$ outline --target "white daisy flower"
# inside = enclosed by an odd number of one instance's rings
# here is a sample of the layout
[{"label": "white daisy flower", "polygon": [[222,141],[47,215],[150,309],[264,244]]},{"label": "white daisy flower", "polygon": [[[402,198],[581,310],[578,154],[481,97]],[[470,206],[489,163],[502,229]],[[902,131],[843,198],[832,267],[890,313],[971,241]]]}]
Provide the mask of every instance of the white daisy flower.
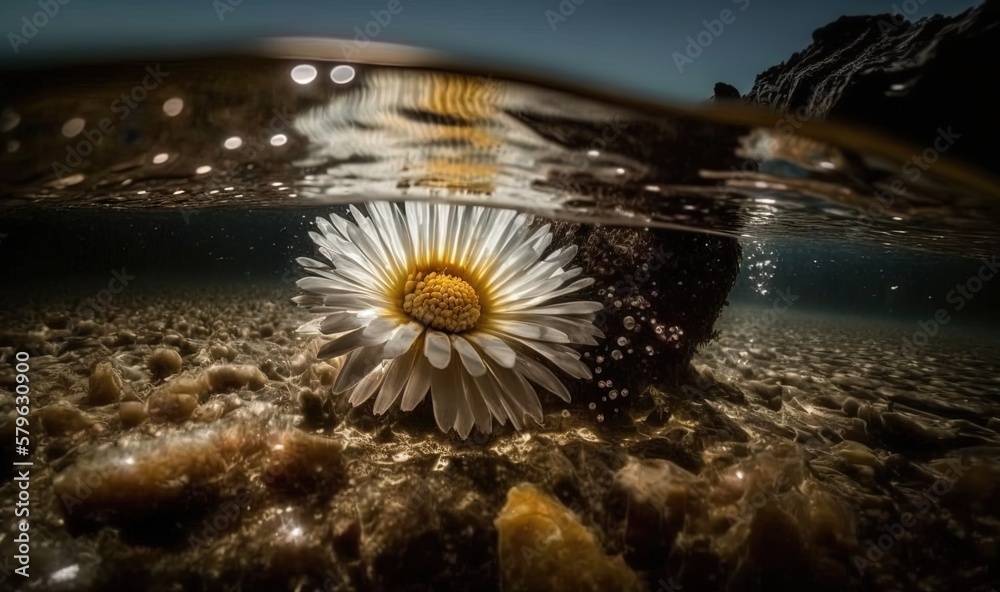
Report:
[{"label": "white daisy flower", "polygon": [[336,336],[319,350],[320,359],[347,355],[333,389],[336,394],[351,391],[349,400],[355,407],[377,394],[373,411],[381,415],[399,400],[403,411],[413,410],[430,390],[436,423],[444,433],[453,428],[464,439],[475,425],[490,433],[493,418],[522,430],[526,416],[542,423],[542,408],[533,383],[569,402],[569,391],[543,361],[577,379],[591,379],[591,373],[571,344],[594,345],[603,334],[592,323],[600,302],[556,300],[592,284],[594,280],[580,277],[580,267],[565,269],[577,251],[575,245],[556,249],[543,257],[553,238],[548,225],[532,228],[532,216],[502,209],[409,202],[404,204],[405,216],[395,204],[367,203],[368,217],[351,205],[354,223],[336,215],[316,219],[320,232],[309,233],[330,264],[303,257],[297,261],[313,275],[297,281],[305,293],[292,300],[324,316],[299,327],[299,332]]}]

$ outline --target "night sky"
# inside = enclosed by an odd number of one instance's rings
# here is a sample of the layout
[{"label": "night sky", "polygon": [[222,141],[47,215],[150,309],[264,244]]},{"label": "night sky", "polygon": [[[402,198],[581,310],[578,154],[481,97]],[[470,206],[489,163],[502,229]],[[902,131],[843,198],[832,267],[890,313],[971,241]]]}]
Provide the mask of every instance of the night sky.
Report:
[{"label": "night sky", "polygon": [[[75,58],[98,52],[120,58],[135,49],[172,51],[222,47],[261,36],[295,35],[354,38],[356,27],[376,32],[378,42],[402,43],[452,52],[461,57],[533,70],[568,80],[589,81],[654,98],[699,101],[711,96],[715,82],[726,81],[745,93],[751,88],[756,74],[809,45],[812,30],[846,14],[877,14],[902,10],[912,21],[937,13],[953,15],[979,3],[971,0],[846,0],[838,2],[793,2],[786,0],[653,1],[649,0],[561,0],[536,0],[88,0],[68,0],[37,33],[14,51],[10,34],[20,34],[23,17],[31,18],[39,9],[38,0],[4,0],[0,5],[0,22],[7,41],[0,51],[0,67],[26,67],[39,60]],[[680,72],[672,54],[685,54],[689,36],[695,38],[706,29],[703,21],[718,20],[725,9],[728,22],[712,26],[719,34],[705,33],[701,39],[712,41]],[[373,23],[372,11],[382,12],[385,26]],[[387,8],[398,1],[395,14],[386,22]]]}]

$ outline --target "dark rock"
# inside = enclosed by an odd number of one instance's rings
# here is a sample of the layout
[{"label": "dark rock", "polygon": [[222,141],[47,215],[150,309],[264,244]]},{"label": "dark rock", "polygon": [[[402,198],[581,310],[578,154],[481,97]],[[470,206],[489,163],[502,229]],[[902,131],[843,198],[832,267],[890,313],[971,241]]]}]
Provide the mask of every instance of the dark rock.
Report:
[{"label": "dark rock", "polygon": [[991,170],[1000,155],[996,139],[1000,129],[995,113],[1000,100],[1000,88],[982,81],[993,74],[983,69],[984,62],[1000,54],[1000,0],[986,0],[983,4],[954,17],[936,15],[911,24],[900,13],[863,16],[845,16],[813,32],[813,43],[781,64],[760,73],[746,99],[803,118],[826,118],[851,122],[905,139],[920,149],[931,146],[943,127],[961,136],[949,149],[949,156],[958,156]]},{"label": "dark rock", "polygon": [[904,451],[925,450],[940,450],[951,446],[957,435],[950,431],[929,427],[905,415],[898,413],[885,413],[881,415],[884,424],[883,439],[886,446],[894,450]]},{"label": "dark rock", "polygon": [[628,449],[629,454],[641,459],[662,459],[675,463],[685,469],[694,473],[699,473],[705,465],[701,455],[696,454],[689,446],[661,437],[631,443]]},{"label": "dark rock", "polygon": [[684,525],[688,507],[697,504],[697,479],[693,474],[666,460],[633,460],[617,473],[614,483],[627,495],[626,557],[630,565],[639,570],[657,569],[665,565],[674,541]]},{"label": "dark rock", "polygon": [[[585,361],[592,370],[595,381],[609,383],[604,393],[614,390],[620,395],[623,389],[634,395],[653,385],[680,385],[690,378],[689,364],[696,350],[714,337],[714,325],[738,274],[741,249],[737,241],[726,238],[654,229],[644,230],[558,223],[553,227],[558,240],[576,244],[580,250],[573,263],[583,267],[584,275],[595,278],[595,285],[579,293],[580,298],[602,302],[606,307],[596,315],[595,324],[606,336],[596,347],[583,348]],[[594,398],[587,384],[575,381],[568,384],[574,401],[586,404],[594,401],[605,420],[617,416],[636,397]]]},{"label": "dark rock", "polygon": [[731,85],[720,82],[715,84],[714,89],[714,94],[712,98],[714,102],[733,101],[737,101],[741,100],[741,94],[737,88]]},{"label": "dark rock", "polygon": [[477,493],[458,475],[427,477],[413,475],[398,480],[394,487],[370,483],[351,494],[367,501],[360,509],[361,536],[358,554],[375,589],[386,590],[411,590],[414,582],[421,582],[428,589],[477,589],[484,581],[476,572],[476,567],[488,564],[496,552],[495,534],[491,526],[492,512],[481,495]]},{"label": "dark rock", "polygon": [[766,590],[808,590],[810,556],[806,550],[804,536],[798,522],[777,503],[772,500],[754,514],[750,524],[750,532],[745,543],[745,558],[734,573],[727,589],[735,591]]}]

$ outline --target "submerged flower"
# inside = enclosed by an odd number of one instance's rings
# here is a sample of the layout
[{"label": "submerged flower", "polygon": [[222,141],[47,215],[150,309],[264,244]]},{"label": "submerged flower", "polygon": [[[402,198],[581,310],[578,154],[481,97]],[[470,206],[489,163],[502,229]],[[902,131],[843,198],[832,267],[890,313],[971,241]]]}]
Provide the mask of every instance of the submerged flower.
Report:
[{"label": "submerged flower", "polygon": [[542,408],[533,383],[569,402],[569,392],[546,363],[577,379],[591,379],[590,371],[570,344],[597,345],[595,338],[604,336],[591,322],[601,303],[582,301],[564,302],[559,298],[593,284],[593,279],[579,277],[581,268],[565,269],[576,253],[576,246],[558,248],[543,257],[553,238],[548,225],[533,229],[530,216],[509,210],[409,202],[404,205],[405,214],[396,206],[381,202],[367,204],[368,217],[351,205],[354,223],[335,215],[316,219],[320,232],[309,234],[332,265],[305,257],[297,261],[314,275],[297,281],[305,293],[292,300],[324,316],[299,327],[299,332],[337,335],[319,350],[320,359],[348,355],[333,388],[335,393],[351,392],[349,401],[356,406],[377,394],[373,410],[380,415],[401,398],[402,411],[413,410],[430,390],[436,423],[445,432],[453,428],[465,439],[475,424],[490,433],[493,418],[521,429],[526,416],[542,422]]}]

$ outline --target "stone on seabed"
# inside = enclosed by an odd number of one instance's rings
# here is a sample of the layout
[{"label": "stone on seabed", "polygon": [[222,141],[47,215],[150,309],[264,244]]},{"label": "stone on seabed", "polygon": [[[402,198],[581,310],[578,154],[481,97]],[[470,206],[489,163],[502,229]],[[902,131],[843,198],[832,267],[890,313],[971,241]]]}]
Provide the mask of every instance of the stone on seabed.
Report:
[{"label": "stone on seabed", "polygon": [[508,592],[523,591],[575,590],[582,591],[638,591],[642,588],[636,575],[625,563],[621,557],[609,557],[605,555],[598,540],[567,508],[532,485],[525,484],[513,487],[508,493],[506,503],[495,520],[499,536],[499,551],[503,589]]}]

